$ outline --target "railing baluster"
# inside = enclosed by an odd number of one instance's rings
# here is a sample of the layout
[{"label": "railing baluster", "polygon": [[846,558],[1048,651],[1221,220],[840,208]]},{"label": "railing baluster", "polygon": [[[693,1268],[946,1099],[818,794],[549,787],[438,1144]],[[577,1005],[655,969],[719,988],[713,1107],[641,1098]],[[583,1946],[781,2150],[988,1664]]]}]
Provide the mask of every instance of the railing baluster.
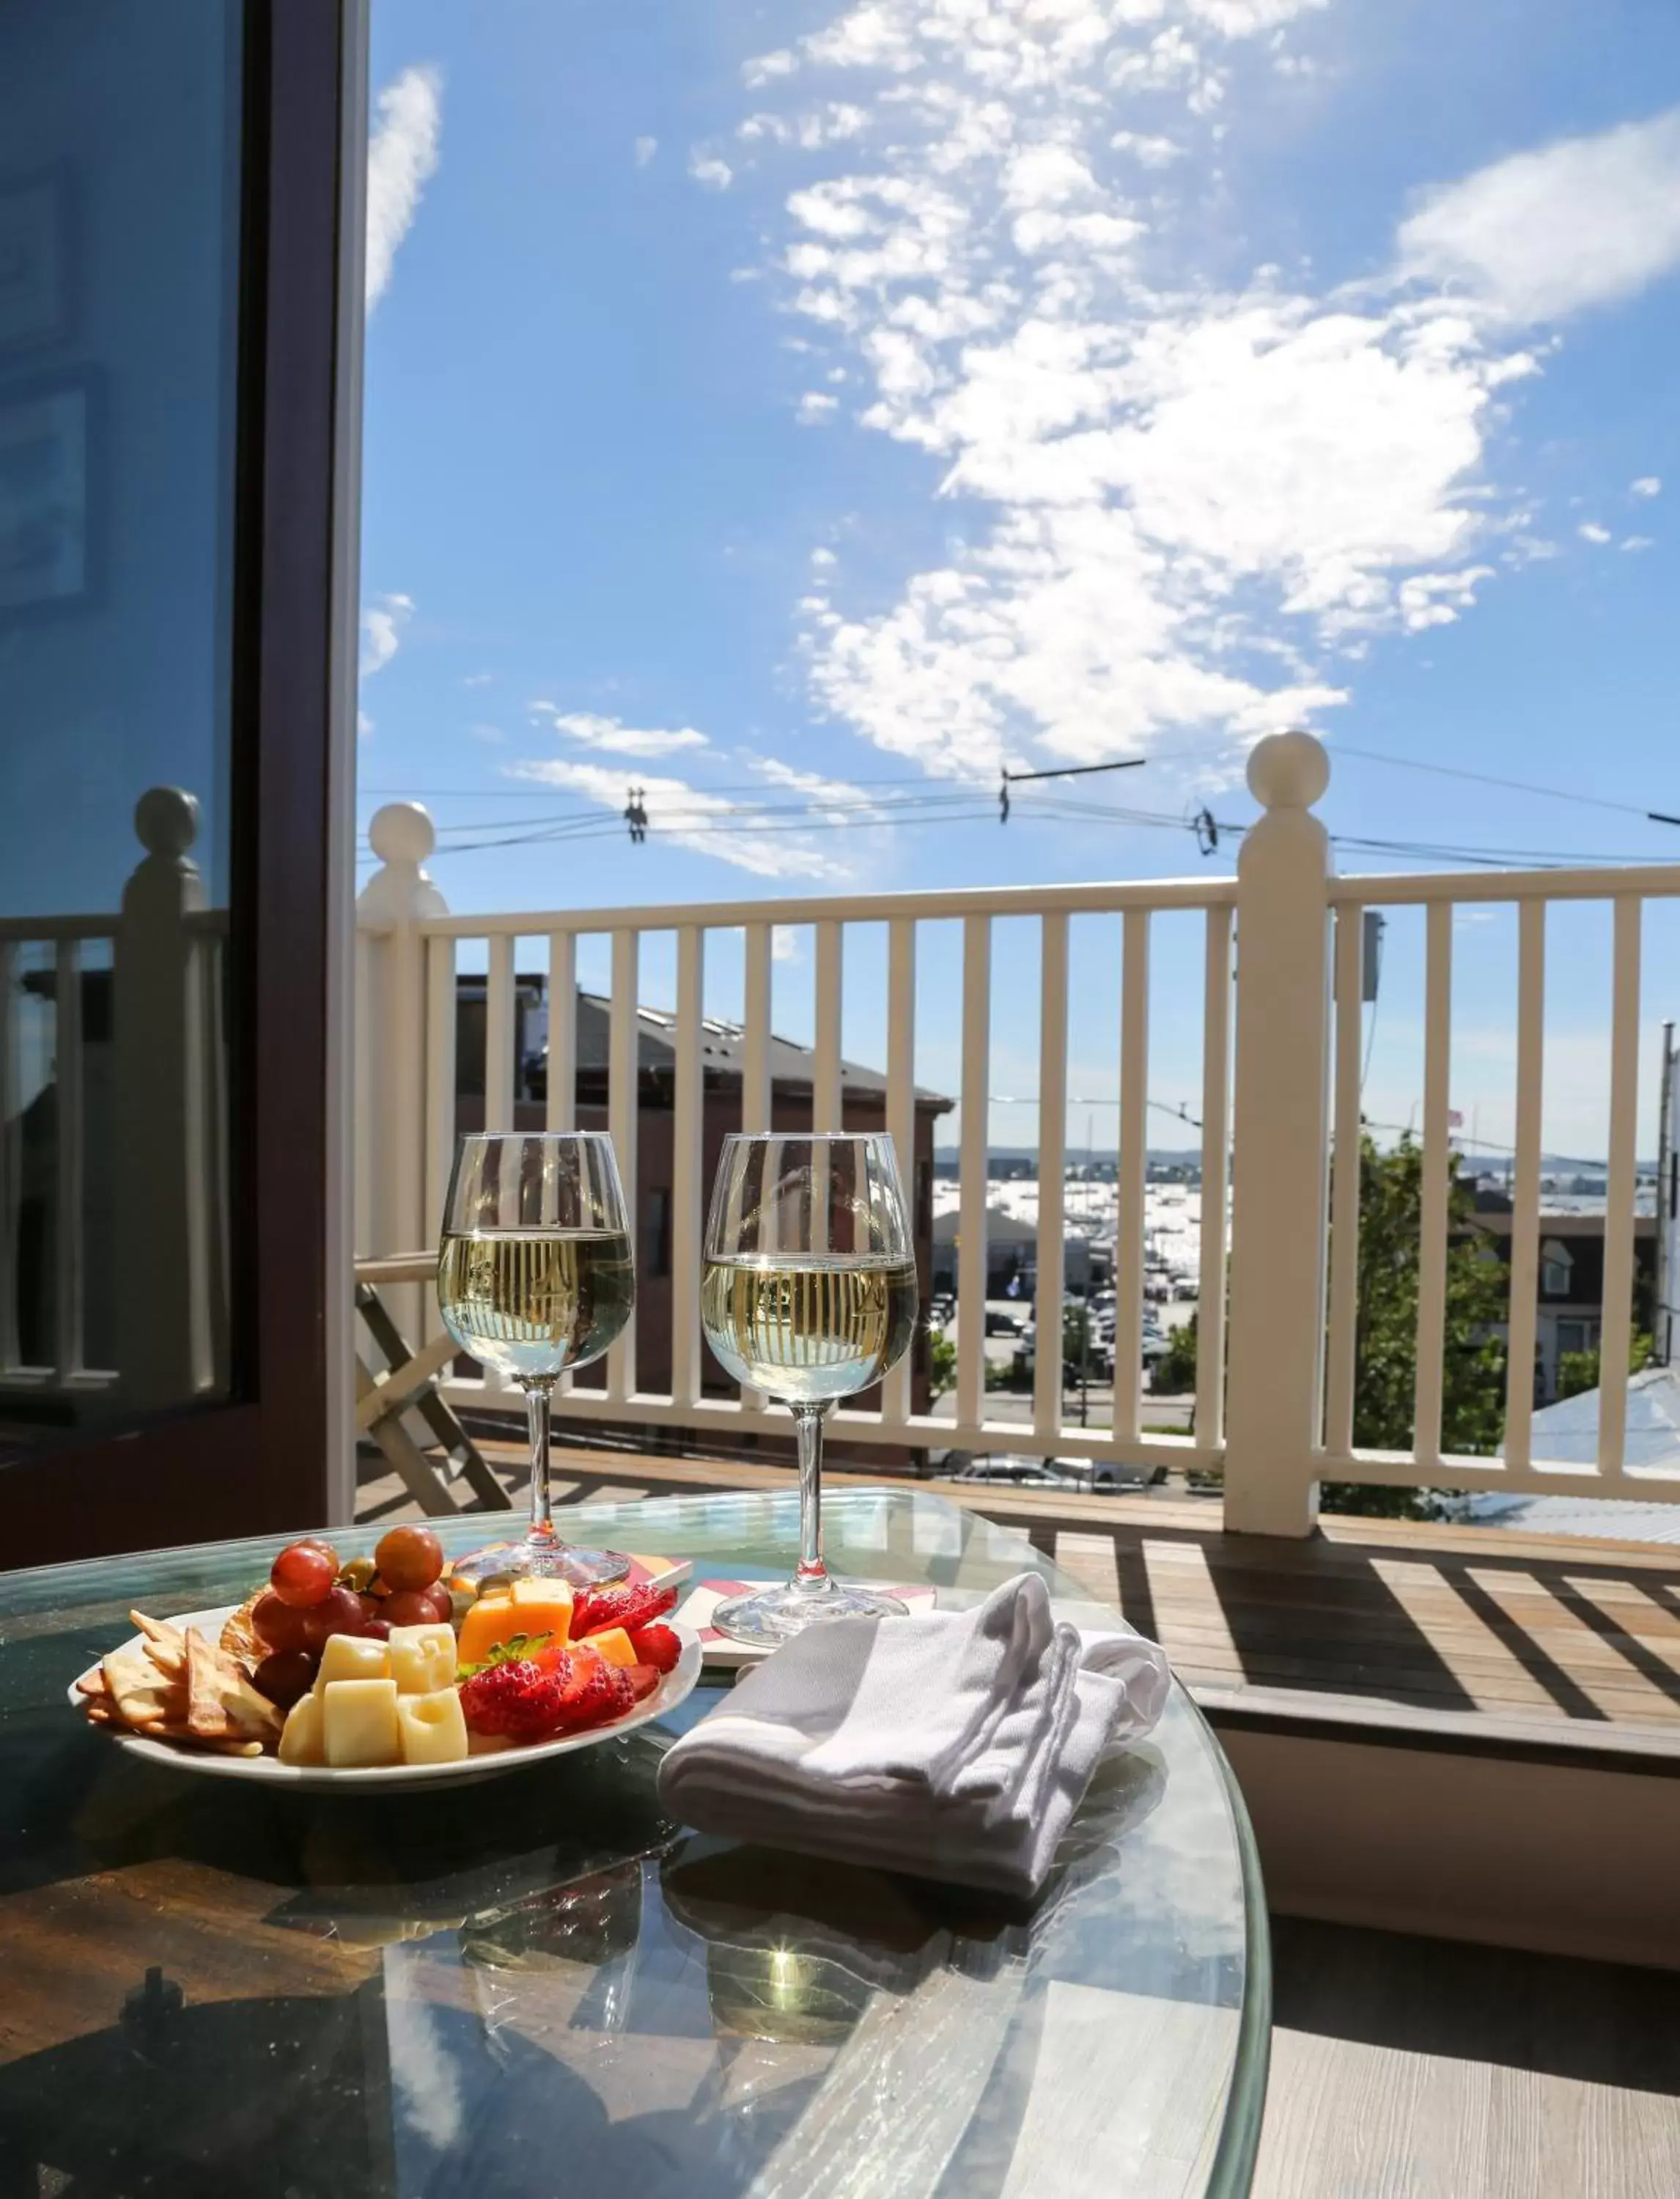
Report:
[{"label": "railing baluster", "polygon": [[1356,1356],[1359,1208],[1362,1168],[1361,1100],[1364,910],[1356,904],[1343,904],[1335,912],[1334,959],[1335,1065],[1329,1288],[1324,1446],[1333,1455],[1344,1455],[1352,1449]]},{"label": "railing baluster", "polygon": [[988,1186],[990,971],[990,919],[983,915],[964,919],[963,993],[961,1055],[957,1420],[963,1427],[975,1428],[984,1420],[985,1307],[988,1279],[986,1213]]},{"label": "railing baluster", "polygon": [[1041,1443],[1053,1449],[1062,1422],[1067,1041],[1068,919],[1063,913],[1046,913],[1041,925],[1041,1030],[1038,1116],[1039,1199],[1036,1250],[1035,1356],[1034,1383],[1034,1428]]},{"label": "railing baluster", "polygon": [[1520,903],[1515,1138],[1508,1335],[1507,1403],[1502,1451],[1507,1472],[1525,1471],[1531,1462],[1538,1269],[1540,1176],[1543,1075],[1546,903],[1536,897]]},{"label": "railing baluster", "polygon": [[819,1132],[839,1131],[843,1128],[842,1033],[842,926],[837,921],[825,920],[815,925],[815,1026],[813,1067],[813,1130]]},{"label": "railing baluster", "polygon": [[1438,1467],[1441,1457],[1450,1181],[1448,1118],[1450,1077],[1451,954],[1454,905],[1437,900],[1427,907],[1424,1101],[1413,1451],[1420,1467],[1431,1473]]},{"label": "railing baluster", "polygon": [[[424,1249],[436,1240],[443,1219],[457,1139],[457,947],[454,938],[434,936],[425,942],[427,995],[424,1130],[425,1210],[422,1222]],[[423,1327],[429,1339],[440,1333],[435,1288],[422,1292]],[[487,1379],[493,1370],[482,1368]]]},{"label": "railing baluster", "polygon": [[1146,910],[1127,910],[1124,919],[1124,953],[1122,1000],[1118,1176],[1118,1216],[1113,1426],[1117,1440],[1136,1441],[1140,1432],[1146,1164],[1146,1117],[1148,1067],[1148,977],[1150,913]]},{"label": "railing baluster", "polygon": [[549,935],[548,1035],[545,1085],[545,1125],[549,1133],[565,1133],[575,1129],[577,997],[575,971],[575,935],[570,930],[558,930]]},{"label": "railing baluster", "polygon": [[357,1257],[375,1256],[373,1214],[375,1190],[374,1136],[380,1110],[373,1042],[376,1016],[373,970],[376,942],[368,930],[357,929],[354,959],[353,1094],[353,1245]]},{"label": "railing baluster", "polygon": [[[893,1139],[913,1230],[917,1228],[920,1193],[917,1180],[914,1062],[916,927],[913,919],[896,919],[889,926],[886,1126]],[[901,1423],[908,1419],[913,1405],[913,1351],[906,1354],[887,1375],[883,1386],[883,1414],[887,1421]],[[921,1295],[925,1296],[929,1278],[919,1277]]]},{"label": "railing baluster", "polygon": [[772,933],[768,924],[750,924],[745,927],[744,1016],[743,1019],[741,1129],[745,1134],[765,1133],[772,1128],[772,1083],[769,1064],[772,1004]]},{"label": "railing baluster", "polygon": [[[639,932],[627,927],[612,932],[609,1055],[609,1123],[630,1218],[633,1252],[640,1253],[637,1181],[639,1051]],[[634,1395],[637,1388],[634,1312],[608,1355],[608,1397],[615,1403]]]},{"label": "railing baluster", "polygon": [[701,1374],[698,1296],[700,1277],[703,1100],[703,1020],[704,932],[697,925],[685,925],[679,930],[671,1241],[671,1390],[674,1406],[691,1407],[700,1396]]},{"label": "railing baluster", "polygon": [[490,937],[485,1031],[484,1089],[484,1129],[492,1132],[508,1132],[514,1129],[514,1062],[516,1015],[515,936],[504,933]]},{"label": "railing baluster", "polygon": [[1619,895],[1614,902],[1610,1115],[1600,1358],[1598,1465],[1606,1480],[1622,1481],[1624,1475],[1633,1274],[1642,917],[1642,901],[1631,894]]},{"label": "railing baluster", "polygon": [[1232,918],[1228,907],[1210,907],[1206,913],[1203,1093],[1202,1181],[1199,1245],[1195,1438],[1199,1448],[1218,1445],[1223,1438],[1228,1178],[1229,1131],[1229,1039]]},{"label": "railing baluster", "polygon": [[[55,964],[54,1026],[55,1117],[55,1375],[61,1386],[80,1370],[83,1360],[84,1122],[84,1069],[80,948],[74,940],[61,939],[56,943]],[[190,1015],[198,1008],[195,1000],[188,1006]]]}]

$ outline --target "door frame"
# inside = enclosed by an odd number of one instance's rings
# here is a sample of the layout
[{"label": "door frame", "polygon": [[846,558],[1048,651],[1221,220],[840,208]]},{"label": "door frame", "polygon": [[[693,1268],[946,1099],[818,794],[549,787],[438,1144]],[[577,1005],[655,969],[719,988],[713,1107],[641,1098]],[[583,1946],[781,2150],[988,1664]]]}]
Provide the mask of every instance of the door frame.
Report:
[{"label": "door frame", "polygon": [[0,1567],[332,1523],[353,1508],[350,1155],[355,665],[366,128],[367,0],[246,0],[233,597],[230,1120],[233,1187],[231,1292],[236,1399],[186,1407],[123,1432],[67,1442],[0,1473]]}]

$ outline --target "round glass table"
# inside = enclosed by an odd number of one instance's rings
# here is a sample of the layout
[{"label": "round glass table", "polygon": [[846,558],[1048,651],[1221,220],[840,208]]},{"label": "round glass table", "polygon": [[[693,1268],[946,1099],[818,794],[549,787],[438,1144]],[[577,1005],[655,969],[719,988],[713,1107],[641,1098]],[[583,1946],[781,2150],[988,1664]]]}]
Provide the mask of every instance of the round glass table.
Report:
[{"label": "round glass table", "polygon": [[[289,1793],[183,1776],[130,1758],[67,1707],[69,1680],[126,1631],[131,1606],[160,1615],[239,1600],[264,1573],[278,1537],[0,1574],[0,2191],[236,2191],[297,2199],[411,2199],[466,2190],[487,2199],[1229,2199],[1249,2190],[1265,2088],[1270,2003],[1263,1896],[1246,1816],[1216,1741],[1178,1688],[1155,1735],[1101,1771],[1037,1904],[1024,1910],[962,1889],[703,1838],[662,1816],[653,1780],[660,1748],[720,1698],[730,1676],[710,1674],[672,1719],[588,1752],[468,1788],[374,1798]],[[830,1562],[854,1577],[934,1585],[941,1603],[960,1605],[1027,1566],[1042,1572],[1066,1615],[1100,1624],[1101,1608],[1018,1535],[907,1485],[835,1491],[824,1505]],[[782,1576],[797,1538],[792,1493],[695,1496],[569,1511],[566,1527],[592,1543],[692,1557],[697,1579]],[[457,1552],[483,1539],[486,1518],[434,1523]],[[370,1546],[378,1530],[346,1531],[341,1551]]]}]

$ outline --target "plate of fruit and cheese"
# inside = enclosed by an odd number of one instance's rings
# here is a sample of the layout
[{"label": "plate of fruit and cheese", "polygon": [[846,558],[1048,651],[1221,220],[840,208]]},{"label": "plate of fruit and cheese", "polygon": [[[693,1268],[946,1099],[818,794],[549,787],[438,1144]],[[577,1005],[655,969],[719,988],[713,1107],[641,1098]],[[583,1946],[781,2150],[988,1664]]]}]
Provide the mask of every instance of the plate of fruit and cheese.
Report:
[{"label": "plate of fruit and cheese", "polygon": [[341,1564],[336,1550],[318,1537],[290,1544],[276,1557],[268,1587],[242,1605],[161,1618],[131,1613],[137,1633],[73,1682],[69,1699],[131,1753],[194,1771],[302,1788],[407,1788],[481,1779],[622,1735],[676,1706],[697,1683],[703,1654],[697,1635],[668,1623],[678,1590],[653,1580],[577,1591],[554,1579],[502,1578],[481,1590],[448,1578],[441,1547],[429,1529],[391,1529],[371,1556]]}]

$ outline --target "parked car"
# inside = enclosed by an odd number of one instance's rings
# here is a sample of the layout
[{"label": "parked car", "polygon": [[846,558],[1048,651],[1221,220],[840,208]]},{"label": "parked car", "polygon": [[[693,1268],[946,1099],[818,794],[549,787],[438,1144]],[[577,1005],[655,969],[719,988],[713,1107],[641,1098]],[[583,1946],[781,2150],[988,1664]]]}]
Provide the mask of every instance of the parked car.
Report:
[{"label": "parked car", "polygon": [[1018,1337],[1023,1333],[1027,1325],[1024,1317],[1002,1310],[988,1308],[985,1315],[984,1333],[987,1336]]},{"label": "parked car", "polygon": [[1083,1473],[1068,1463],[1021,1455],[997,1454],[971,1456],[967,1464],[957,1468],[952,1477],[959,1481],[1082,1490],[1087,1484]]}]

